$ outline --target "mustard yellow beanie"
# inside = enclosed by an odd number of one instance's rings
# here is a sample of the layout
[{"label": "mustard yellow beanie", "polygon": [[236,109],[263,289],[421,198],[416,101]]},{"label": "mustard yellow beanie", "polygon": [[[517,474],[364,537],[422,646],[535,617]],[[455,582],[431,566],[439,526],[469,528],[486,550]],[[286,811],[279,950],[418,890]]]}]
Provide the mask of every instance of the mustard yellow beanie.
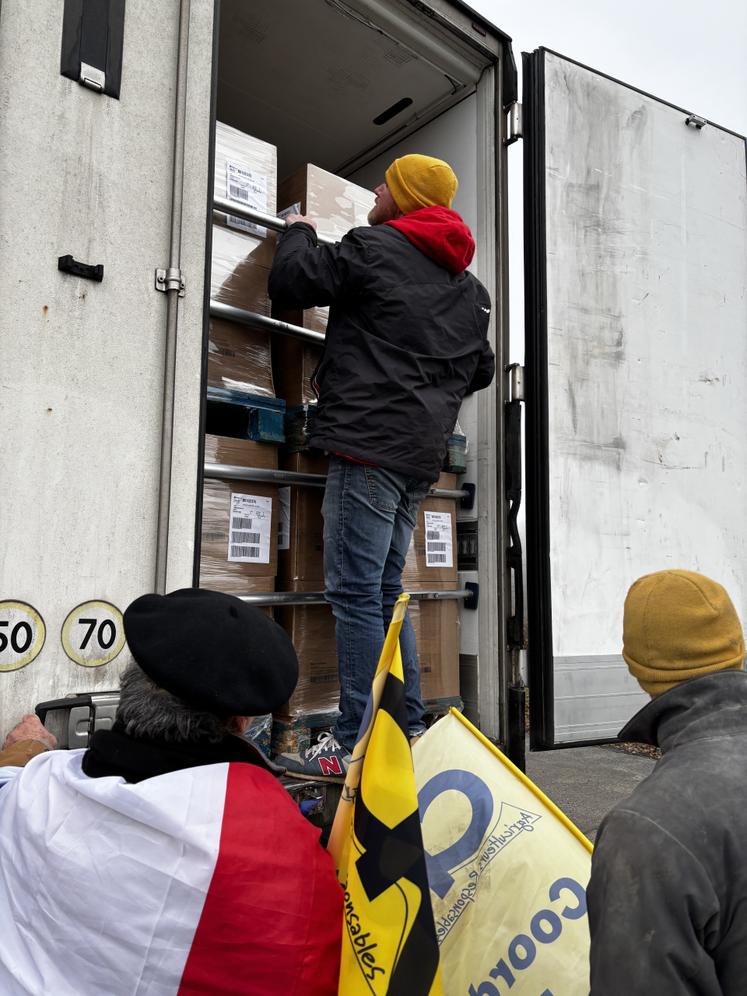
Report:
[{"label": "mustard yellow beanie", "polygon": [[680,682],[721,670],[742,668],[745,651],[742,629],[734,607],[725,589],[718,583],[701,574],[683,570],[666,570],[641,577],[631,587],[625,600],[623,628],[623,655],[630,671],[645,691],[654,697]]},{"label": "mustard yellow beanie", "polygon": [[390,192],[399,210],[404,214],[421,208],[438,205],[450,208],[458,186],[457,177],[450,166],[440,159],[418,154],[410,154],[395,160],[386,171],[385,179]]}]

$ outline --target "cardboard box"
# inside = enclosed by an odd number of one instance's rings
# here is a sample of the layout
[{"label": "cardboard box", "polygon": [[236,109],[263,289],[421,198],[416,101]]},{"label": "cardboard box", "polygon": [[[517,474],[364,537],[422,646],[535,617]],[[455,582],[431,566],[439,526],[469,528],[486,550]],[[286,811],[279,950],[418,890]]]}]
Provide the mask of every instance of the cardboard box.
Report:
[{"label": "cardboard box", "polygon": [[[270,303],[267,293],[267,281],[274,254],[275,234],[256,224],[234,216],[214,214],[211,277],[211,297],[226,304],[265,315],[270,315]],[[216,195],[272,215],[276,214],[277,194],[277,149],[271,145],[219,122],[216,127],[214,190]]]},{"label": "cardboard box", "polygon": [[[403,572],[403,585],[406,591],[413,585],[427,586],[447,582],[457,583],[456,499],[427,497],[422,503],[418,513],[417,525],[414,531]],[[442,473],[434,487],[445,489],[456,489],[456,475]]]},{"label": "cardboard box", "polygon": [[315,713],[336,709],[339,702],[339,682],[335,636],[335,623],[331,608],[325,604],[317,605],[281,607],[276,613],[276,620],[286,629],[295,647],[299,663],[299,680],[291,699],[276,713],[280,716],[295,716],[306,713]]},{"label": "cardboard box", "polygon": [[274,255],[275,243],[274,234],[260,240],[214,223],[212,233],[211,280],[211,298],[234,307],[264,315],[270,316],[271,306],[267,290],[268,278]]},{"label": "cardboard box", "polygon": [[[214,191],[215,195],[273,216],[277,209],[277,147],[217,121],[215,135],[215,158]],[[267,229],[241,218],[216,213],[215,220],[217,224],[260,240],[267,234]]]},{"label": "cardboard box", "polygon": [[[459,602],[454,599],[439,601],[409,601],[408,613],[415,631],[420,669],[421,692],[424,702],[431,700],[458,697],[460,693],[459,672]],[[452,584],[444,585],[429,585],[430,588],[451,588]]]},{"label": "cardboard box", "polygon": [[[311,164],[307,164],[278,184],[278,209],[281,214],[291,209],[295,213],[307,214],[316,221],[319,234],[338,241],[352,228],[367,224],[367,216],[375,201],[375,195],[370,191]],[[322,333],[326,331],[328,308],[313,308],[303,312],[278,313],[277,317]]]},{"label": "cardboard box", "polygon": [[205,434],[204,462],[211,463],[262,469],[278,469],[278,447],[267,443],[229,437]]},{"label": "cardboard box", "polygon": [[323,551],[323,533],[322,504],[324,492],[322,488],[294,486],[280,487],[281,516],[287,517],[287,529],[283,530],[282,539],[278,546],[278,590],[298,590],[293,587],[296,581],[314,582],[313,590],[324,590]]},{"label": "cardboard box", "polygon": [[311,216],[317,223],[317,229],[320,234],[328,238],[339,240],[353,227],[366,225],[368,215],[375,202],[375,193],[344,178],[331,173],[309,162],[278,183],[277,197],[278,209],[281,214],[293,208],[294,212]]},{"label": "cardboard box", "polygon": [[207,383],[211,386],[253,395],[275,397],[272,369],[270,333],[219,319],[211,318],[209,330]]},{"label": "cardboard box", "polygon": [[[200,573],[200,587],[236,593],[252,590],[274,591],[274,578],[277,572],[277,523],[278,509],[277,486],[255,482],[206,478],[203,491]],[[246,583],[260,577],[267,585],[249,588]]]}]

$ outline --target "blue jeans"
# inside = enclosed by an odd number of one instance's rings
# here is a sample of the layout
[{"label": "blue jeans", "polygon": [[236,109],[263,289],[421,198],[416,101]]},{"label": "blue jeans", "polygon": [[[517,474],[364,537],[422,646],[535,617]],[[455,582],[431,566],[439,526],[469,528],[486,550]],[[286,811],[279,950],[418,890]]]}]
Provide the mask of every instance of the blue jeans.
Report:
[{"label": "blue jeans", "polygon": [[[402,572],[420,504],[430,488],[430,484],[382,468],[364,465],[331,455],[323,504],[325,595],[336,617],[336,637],[340,683],[340,715],[334,736],[345,748],[352,750],[356,740],[394,604],[402,591]],[[403,665],[409,734],[413,736],[425,730],[415,635],[407,615],[401,628],[400,643]]]}]

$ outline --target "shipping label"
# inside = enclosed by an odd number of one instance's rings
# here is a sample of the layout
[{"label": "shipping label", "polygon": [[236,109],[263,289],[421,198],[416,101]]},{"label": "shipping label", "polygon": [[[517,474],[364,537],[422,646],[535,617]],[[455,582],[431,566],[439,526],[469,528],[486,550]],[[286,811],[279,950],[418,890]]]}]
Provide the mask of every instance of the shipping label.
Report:
[{"label": "shipping label", "polygon": [[[267,175],[228,161],[226,165],[226,198],[263,213],[268,213],[268,184]],[[261,237],[266,237],[267,229],[243,218],[228,216],[227,221],[228,226]]]},{"label": "shipping label", "polygon": [[426,568],[432,568],[444,567],[449,568],[453,567],[453,554],[452,519],[450,514],[446,512],[440,512],[424,511],[425,531]]},{"label": "shipping label", "polygon": [[270,564],[272,516],[272,499],[268,497],[240,494],[231,494],[230,509],[228,555],[228,562]]}]

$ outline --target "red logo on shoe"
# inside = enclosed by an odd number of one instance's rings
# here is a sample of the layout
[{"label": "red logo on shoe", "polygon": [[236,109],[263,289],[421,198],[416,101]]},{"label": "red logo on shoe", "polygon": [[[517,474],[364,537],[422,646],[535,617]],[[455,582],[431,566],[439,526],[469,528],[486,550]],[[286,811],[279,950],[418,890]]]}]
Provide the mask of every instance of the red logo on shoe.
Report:
[{"label": "red logo on shoe", "polygon": [[336,755],[329,758],[319,757],[319,763],[322,774],[326,776],[333,775],[341,776],[343,773],[341,764],[339,759]]}]

